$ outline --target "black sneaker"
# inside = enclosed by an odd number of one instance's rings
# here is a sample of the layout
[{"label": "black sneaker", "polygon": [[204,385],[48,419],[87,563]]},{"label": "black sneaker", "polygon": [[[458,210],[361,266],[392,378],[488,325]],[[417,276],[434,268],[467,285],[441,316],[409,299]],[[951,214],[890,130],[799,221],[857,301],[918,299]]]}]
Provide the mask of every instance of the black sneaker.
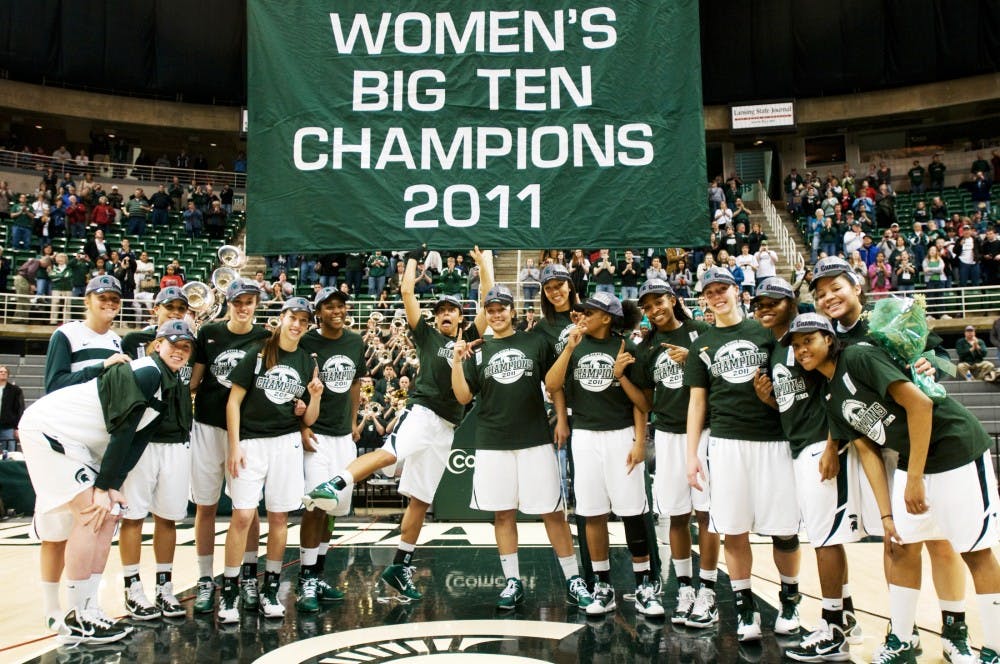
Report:
[{"label": "black sneaker", "polygon": [[132,631],[116,623],[107,621],[95,611],[71,609],[64,617],[60,626],[57,638],[61,644],[99,643],[110,643],[118,641],[126,637]]},{"label": "black sneaker", "polygon": [[221,624],[230,624],[239,622],[240,616],[238,605],[239,599],[239,586],[238,581],[234,578],[224,577],[223,586],[219,601],[217,616]]},{"label": "black sneaker", "polygon": [[785,649],[785,656],[795,661],[808,662],[843,661],[850,661],[851,657],[845,633],[840,625],[830,625],[821,620],[816,629],[805,637],[798,646]]}]

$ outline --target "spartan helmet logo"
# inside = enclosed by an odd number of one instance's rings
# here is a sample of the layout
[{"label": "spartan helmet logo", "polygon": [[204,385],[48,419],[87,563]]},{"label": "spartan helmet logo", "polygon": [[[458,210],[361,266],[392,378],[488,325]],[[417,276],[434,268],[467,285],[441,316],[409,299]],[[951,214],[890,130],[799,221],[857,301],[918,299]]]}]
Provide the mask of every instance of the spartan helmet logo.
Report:
[{"label": "spartan helmet logo", "polygon": [[276,365],[263,376],[266,384],[264,391],[268,399],[275,404],[284,404],[296,398],[295,389],[300,383],[299,374],[293,369],[285,365]]},{"label": "spartan helmet logo", "polygon": [[604,353],[596,352],[588,354],[581,358],[574,372],[574,377],[583,389],[593,392],[600,392],[611,386],[614,381],[614,358]]},{"label": "spartan helmet logo", "polygon": [[76,472],[74,476],[75,481],[80,484],[87,485],[91,484],[95,480],[91,476],[87,468],[79,468]]},{"label": "spartan helmet logo", "polygon": [[354,378],[356,371],[355,363],[345,355],[333,355],[324,362],[320,374],[320,378],[328,389],[335,393],[343,394],[349,390]]},{"label": "spartan helmet logo", "polygon": [[234,349],[225,351],[217,356],[212,365],[211,371],[221,385],[227,388],[232,388],[232,382],[228,380],[228,376],[232,370],[247,353],[243,350]]}]

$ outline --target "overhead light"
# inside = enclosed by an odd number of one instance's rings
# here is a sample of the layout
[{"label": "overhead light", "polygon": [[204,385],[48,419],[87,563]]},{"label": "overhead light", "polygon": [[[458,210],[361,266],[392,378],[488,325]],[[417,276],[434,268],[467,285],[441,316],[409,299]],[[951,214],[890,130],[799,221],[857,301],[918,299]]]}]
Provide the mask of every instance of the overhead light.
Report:
[{"label": "overhead light", "polygon": [[109,132],[108,137],[112,139],[116,138],[116,135],[114,133],[110,133]]},{"label": "overhead light", "polygon": [[40,124],[37,124],[33,127],[38,130],[42,130],[43,128],[44,127]]},{"label": "overhead light", "polygon": [[217,147],[217,144],[213,142],[209,144],[211,145],[209,146],[213,147]]},{"label": "overhead light", "polygon": [[757,140],[753,142],[755,143],[752,143],[756,146],[759,146],[763,144],[764,141],[760,139]]}]

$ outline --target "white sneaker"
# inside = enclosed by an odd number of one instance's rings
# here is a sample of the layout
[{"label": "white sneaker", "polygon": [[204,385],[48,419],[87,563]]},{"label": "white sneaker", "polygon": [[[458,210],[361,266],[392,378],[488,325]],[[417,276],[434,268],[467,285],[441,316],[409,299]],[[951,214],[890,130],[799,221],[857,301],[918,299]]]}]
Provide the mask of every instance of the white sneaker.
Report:
[{"label": "white sneaker", "polygon": [[684,624],[689,627],[703,629],[711,626],[718,622],[719,618],[715,591],[704,586],[699,588],[697,594],[694,605]]},{"label": "white sneaker", "polygon": [[762,638],[761,625],[761,614],[753,609],[752,614],[750,610],[738,616],[737,634],[739,642],[758,641]]},{"label": "white sneaker", "polygon": [[797,602],[787,601],[782,601],[780,611],[775,621],[774,632],[779,635],[789,635],[798,634],[800,627],[800,622]]},{"label": "white sneaker", "polygon": [[861,645],[864,640],[863,630],[855,615],[852,611],[844,610],[844,630],[847,642],[851,645]]},{"label": "white sneaker", "polygon": [[637,612],[648,617],[657,618],[663,617],[665,613],[664,608],[656,595],[655,589],[652,583],[646,582],[637,587],[635,597],[635,605]]},{"label": "white sneaker", "polygon": [[671,617],[672,624],[684,624],[694,605],[696,596],[696,590],[691,586],[685,586],[678,587],[677,602],[676,607]]},{"label": "white sneaker", "polygon": [[174,594],[173,589],[172,582],[168,582],[160,586],[156,586],[156,597],[155,602],[156,606],[164,617],[180,617],[186,615],[186,610],[180,603]]},{"label": "white sneaker", "polygon": [[586,609],[588,615],[600,615],[609,613],[616,608],[615,595],[614,588],[608,583],[599,581],[595,583],[593,595],[593,601]]},{"label": "white sneaker", "polygon": [[135,581],[125,589],[125,607],[132,619],[140,621],[147,621],[156,619],[161,617],[161,612],[146,596],[141,581]]}]

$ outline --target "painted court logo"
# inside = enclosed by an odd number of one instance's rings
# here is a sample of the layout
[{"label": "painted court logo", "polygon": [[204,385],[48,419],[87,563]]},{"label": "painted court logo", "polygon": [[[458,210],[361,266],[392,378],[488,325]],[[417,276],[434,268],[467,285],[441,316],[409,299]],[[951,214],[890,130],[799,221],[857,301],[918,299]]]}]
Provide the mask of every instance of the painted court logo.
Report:
[{"label": "painted court logo", "polygon": [[669,356],[668,352],[665,349],[657,355],[654,363],[653,376],[654,381],[669,389],[680,389],[683,384],[683,370],[682,366],[673,361]]},{"label": "painted court logo", "polygon": [[256,664],[286,664],[312,662],[406,661],[417,662],[462,662],[492,664],[526,664],[552,661],[557,652],[571,647],[560,643],[583,629],[582,625],[555,622],[486,620],[457,620],[382,626],[328,634],[296,642],[269,652],[256,660]]},{"label": "painted court logo", "polygon": [[305,390],[298,374],[294,369],[286,365],[277,365],[255,380],[255,387],[262,389],[269,400],[276,404],[283,404],[302,396]]},{"label": "painted court logo", "polygon": [[319,374],[320,379],[330,391],[340,394],[346,393],[350,388],[356,373],[355,363],[345,355],[335,355],[327,359],[324,363]]},{"label": "painted court logo", "polygon": [[519,349],[505,349],[490,357],[484,371],[486,379],[492,379],[503,384],[510,384],[515,382],[525,375],[532,375],[533,363]]},{"label": "painted court logo", "polygon": [[605,353],[595,352],[582,357],[574,371],[573,377],[583,389],[593,392],[602,392],[614,383],[614,358]]},{"label": "painted court logo", "polygon": [[211,366],[210,371],[220,384],[227,388],[232,388],[232,383],[228,380],[228,376],[232,370],[246,354],[245,350],[233,349],[222,352],[216,357]]},{"label": "painted court logo", "polygon": [[757,369],[768,360],[768,354],[762,351],[753,343],[747,340],[734,340],[725,344],[715,352],[710,371],[713,376],[720,377],[730,383],[744,383],[752,380]]}]

